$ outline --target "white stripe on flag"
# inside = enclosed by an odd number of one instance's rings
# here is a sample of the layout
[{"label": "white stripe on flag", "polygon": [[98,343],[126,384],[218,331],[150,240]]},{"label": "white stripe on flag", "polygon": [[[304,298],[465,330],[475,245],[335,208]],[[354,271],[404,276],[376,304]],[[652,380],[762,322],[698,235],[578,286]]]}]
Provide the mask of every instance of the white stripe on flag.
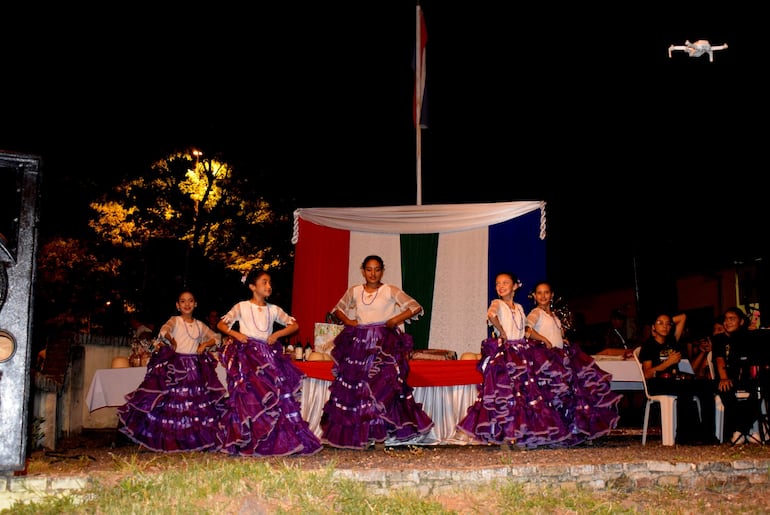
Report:
[{"label": "white stripe on flag", "polygon": [[429,347],[447,349],[455,351],[459,357],[464,352],[480,352],[481,342],[487,335],[486,313],[488,305],[488,265],[489,229],[480,229],[440,234],[437,255],[432,316],[429,339]]}]

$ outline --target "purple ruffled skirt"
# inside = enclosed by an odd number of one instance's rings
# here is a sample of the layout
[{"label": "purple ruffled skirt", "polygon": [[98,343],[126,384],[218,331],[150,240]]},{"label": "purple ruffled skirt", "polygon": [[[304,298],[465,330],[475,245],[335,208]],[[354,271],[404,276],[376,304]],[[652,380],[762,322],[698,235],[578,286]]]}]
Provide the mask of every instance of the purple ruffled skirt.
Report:
[{"label": "purple ruffled skirt", "polygon": [[153,451],[170,452],[219,450],[219,442],[217,436],[219,419],[224,408],[223,402],[226,392],[216,373],[217,361],[209,354],[178,354],[170,347],[164,345],[151,356],[144,379],[136,390],[126,395],[126,403],[117,410],[120,421],[120,431],[133,441]]},{"label": "purple ruffled skirt", "polygon": [[616,425],[619,419],[617,407],[621,396],[610,391],[611,376],[597,367],[594,360],[584,353],[576,346],[548,349],[539,341],[525,339],[510,341],[500,346],[496,337],[482,341],[482,357],[478,366],[483,381],[478,387],[478,398],[468,409],[465,416],[456,426],[460,431],[483,442],[494,444],[510,443],[525,448],[534,448],[542,446],[572,446],[608,434]]},{"label": "purple ruffled skirt", "polygon": [[269,346],[264,340],[249,338],[245,344],[235,341],[226,346],[223,352],[223,362],[226,368],[229,396],[225,401],[225,412],[221,418],[219,437],[222,451],[233,455],[252,456],[283,456],[295,454],[311,455],[323,449],[321,443],[301,415],[301,386],[304,375],[291,361],[290,357],[284,354],[279,341]]},{"label": "purple ruffled skirt", "polygon": [[569,421],[570,437],[563,443],[567,445],[575,445],[608,435],[616,427],[619,420],[618,406],[623,396],[611,390],[612,375],[602,370],[591,356],[582,351],[578,345],[568,345],[563,349],[553,349],[549,351],[561,358],[564,366],[572,371],[568,385],[568,389],[557,396],[552,401],[564,420]]},{"label": "purple ruffled skirt", "polygon": [[407,384],[409,369],[408,357],[413,347],[412,336],[395,329],[389,329],[382,323],[346,327],[335,339],[335,344],[331,355],[334,362],[332,371],[335,377],[329,388],[330,397],[324,406],[321,422],[322,441],[337,448],[364,449],[374,442],[383,442],[388,438],[400,441],[406,441],[430,431],[434,423],[413,396],[413,388]]}]

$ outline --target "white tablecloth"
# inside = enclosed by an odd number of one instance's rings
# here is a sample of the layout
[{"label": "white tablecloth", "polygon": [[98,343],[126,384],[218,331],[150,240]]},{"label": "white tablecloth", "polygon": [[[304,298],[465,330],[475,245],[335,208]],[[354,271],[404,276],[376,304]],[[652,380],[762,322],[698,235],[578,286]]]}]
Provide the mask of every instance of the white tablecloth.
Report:
[{"label": "white tablecloth", "polygon": [[[607,372],[612,374],[612,379],[611,386],[612,390],[644,390],[642,375],[636,362],[633,358],[625,360],[620,356],[594,356],[599,367]],[[679,365],[680,370],[687,373],[694,373],[690,362],[686,359],[682,359]]]},{"label": "white tablecloth", "polygon": [[[86,398],[86,404],[90,411],[105,407],[115,407],[125,404],[125,395],[133,391],[140,385],[146,374],[146,367],[128,367],[130,368],[99,369],[95,371]],[[223,367],[217,366],[217,374],[224,385],[226,385],[226,372]]]}]

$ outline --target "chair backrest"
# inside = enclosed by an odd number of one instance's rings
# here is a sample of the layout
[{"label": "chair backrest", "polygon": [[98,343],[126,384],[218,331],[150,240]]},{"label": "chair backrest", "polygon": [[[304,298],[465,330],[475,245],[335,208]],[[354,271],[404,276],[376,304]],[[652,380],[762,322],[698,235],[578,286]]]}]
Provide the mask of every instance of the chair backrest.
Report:
[{"label": "chair backrest", "polygon": [[707,355],[707,362],[709,371],[711,378],[712,379],[716,378],[713,361],[712,351],[709,351]]},{"label": "chair backrest", "polygon": [[633,357],[638,367],[641,376],[645,394],[648,400],[651,398],[651,397],[648,391],[646,380],[644,375],[644,371],[643,366],[639,358],[639,355],[641,350],[641,346],[638,346],[633,349]]}]

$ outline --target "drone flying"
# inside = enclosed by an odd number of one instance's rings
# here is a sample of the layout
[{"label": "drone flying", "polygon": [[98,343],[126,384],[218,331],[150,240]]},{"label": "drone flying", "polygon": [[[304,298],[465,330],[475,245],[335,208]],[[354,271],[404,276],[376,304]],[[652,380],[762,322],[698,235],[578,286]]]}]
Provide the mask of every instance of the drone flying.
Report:
[{"label": "drone flying", "polygon": [[713,63],[713,52],[720,50],[727,49],[728,45],[726,43],[718,46],[713,46],[706,40],[698,40],[692,44],[688,39],[684,45],[671,45],[668,50],[669,59],[672,57],[672,51],[678,50],[688,52],[690,57],[699,57],[705,54],[709,54],[709,61]]}]

